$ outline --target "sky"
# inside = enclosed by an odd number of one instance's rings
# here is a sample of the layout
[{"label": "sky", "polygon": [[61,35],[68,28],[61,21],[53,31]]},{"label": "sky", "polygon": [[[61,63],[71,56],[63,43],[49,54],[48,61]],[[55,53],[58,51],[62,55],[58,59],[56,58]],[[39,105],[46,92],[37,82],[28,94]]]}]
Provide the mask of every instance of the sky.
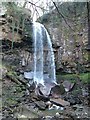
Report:
[{"label": "sky", "polygon": [[[90,0],[0,0],[0,2],[4,1],[3,2],[15,1],[16,3],[16,1],[20,3],[20,5],[23,5],[24,3],[24,1],[29,1],[33,3],[37,6],[43,7],[44,9],[49,10],[49,7],[47,6],[51,6],[53,4],[52,1],[57,2],[57,3],[60,2],[74,2],[72,1],[81,2],[86,2]],[[35,5],[32,6],[29,2],[26,6],[26,9],[27,7],[30,11],[31,9],[31,16],[33,19],[33,21],[36,21],[37,18],[43,15],[43,10],[38,7],[33,6]],[[46,12],[48,11],[44,11],[44,13]]]},{"label": "sky", "polygon": [[[74,2],[72,1],[77,2],[86,2],[90,1],[90,0],[54,0],[52,1],[58,2]],[[7,2],[16,1],[20,1],[20,2],[25,0],[0,0],[0,2]],[[50,1],[52,0],[33,0],[35,3],[36,1],[40,1],[40,2],[42,1],[46,2],[44,1]],[[33,1],[31,0],[29,0],[29,1]]]}]

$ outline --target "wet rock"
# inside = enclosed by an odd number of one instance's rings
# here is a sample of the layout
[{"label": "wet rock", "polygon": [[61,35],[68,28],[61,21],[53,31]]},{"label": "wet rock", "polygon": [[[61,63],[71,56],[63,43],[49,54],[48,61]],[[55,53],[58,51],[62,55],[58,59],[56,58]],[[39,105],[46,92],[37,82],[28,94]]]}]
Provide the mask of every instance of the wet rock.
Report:
[{"label": "wet rock", "polygon": [[27,66],[26,65],[26,63],[25,58],[22,58],[22,62],[21,62],[23,67]]},{"label": "wet rock", "polygon": [[52,119],[52,116],[47,116],[43,117],[44,120],[48,120]]},{"label": "wet rock", "polygon": [[35,86],[36,88],[35,83],[32,83],[28,89],[29,89],[29,92],[34,92],[35,90]]},{"label": "wet rock", "polygon": [[51,88],[47,86],[41,86],[39,90],[40,90],[41,94],[45,96],[46,97],[50,95]]},{"label": "wet rock", "polygon": [[59,112],[57,112],[56,115],[58,118],[60,116]]},{"label": "wet rock", "polygon": [[83,87],[82,89],[82,93],[83,97],[87,97],[89,94],[88,90],[84,89]]},{"label": "wet rock", "polygon": [[42,96],[42,94],[41,94],[39,89],[40,87],[38,85],[35,89],[35,94],[38,96]]},{"label": "wet rock", "polygon": [[81,105],[75,104],[77,105],[73,105],[73,109],[75,110],[78,109],[82,111],[83,110],[83,106]]},{"label": "wet rock", "polygon": [[24,74],[24,69],[23,71],[20,67],[20,70],[19,68],[14,71],[17,72],[18,75],[23,74]]},{"label": "wet rock", "polygon": [[42,93],[40,90],[39,85],[36,89],[35,87],[35,94],[38,98],[39,100],[48,101],[49,100],[49,96],[46,96],[43,94]]},{"label": "wet rock", "polygon": [[72,82],[65,80],[67,81],[65,81],[62,83],[64,87],[66,92],[70,91],[73,87],[74,87],[75,83],[70,83]]},{"label": "wet rock", "polygon": [[63,107],[67,106],[70,106],[70,103],[69,102],[64,100],[60,98],[56,99],[55,98],[51,98],[50,101],[51,102],[54,104],[61,106],[65,106]]},{"label": "wet rock", "polygon": [[33,79],[33,72],[24,72],[24,78],[29,79]]},{"label": "wet rock", "polygon": [[54,104],[51,104],[53,105],[49,107],[49,110],[64,110],[64,107],[59,106]]},{"label": "wet rock", "polygon": [[6,19],[5,18],[1,18],[0,16],[0,25],[3,25],[7,23]]},{"label": "wet rock", "polygon": [[35,103],[37,107],[41,110],[45,110],[46,108],[46,106],[45,102],[41,101],[36,101]]},{"label": "wet rock", "polygon": [[52,97],[56,98],[61,97],[59,96],[65,93],[65,89],[64,89],[63,85],[58,85],[54,86],[51,90],[51,93]]},{"label": "wet rock", "polygon": [[75,112],[71,114],[73,115],[74,113],[76,117],[79,118],[88,118],[89,119],[90,117],[89,113],[90,109],[90,107],[84,106],[81,104],[77,105],[79,104],[73,105],[73,107],[77,109],[74,111]]},{"label": "wet rock", "polygon": [[52,87],[56,85],[53,83],[45,83],[44,86],[42,84],[38,84],[38,85],[35,90],[35,92],[37,96],[41,96],[45,98],[48,98],[50,94],[51,90]]},{"label": "wet rock", "polygon": [[65,96],[65,100],[69,101],[71,105],[80,104],[81,102],[81,100],[77,97],[79,96],[68,95],[70,96]]},{"label": "wet rock", "polygon": [[49,101],[46,102],[47,108],[51,108],[53,104]]},{"label": "wet rock", "polygon": [[5,77],[7,72],[7,68],[0,66],[0,72],[2,75],[0,77],[1,80],[1,77]]},{"label": "wet rock", "polygon": [[29,80],[29,84],[30,86],[34,83],[33,80]]}]

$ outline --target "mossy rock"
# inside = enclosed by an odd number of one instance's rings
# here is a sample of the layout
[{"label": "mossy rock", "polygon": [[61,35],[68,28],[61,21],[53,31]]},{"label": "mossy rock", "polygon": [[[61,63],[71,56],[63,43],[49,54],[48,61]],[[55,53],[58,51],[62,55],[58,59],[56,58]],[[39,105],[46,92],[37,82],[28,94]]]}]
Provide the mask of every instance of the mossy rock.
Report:
[{"label": "mossy rock", "polygon": [[83,83],[90,83],[90,78],[89,80],[90,76],[90,73],[82,73],[84,74],[80,74],[80,79],[81,79]]},{"label": "mossy rock", "polygon": [[73,83],[76,83],[76,81],[80,80],[84,83],[90,83],[90,78],[89,80],[90,74],[90,72],[86,73],[81,73],[77,75],[78,74],[69,74],[61,75],[63,74],[59,75],[61,74],[57,75],[57,80],[59,81],[64,80],[62,81],[67,80],[68,80]]}]

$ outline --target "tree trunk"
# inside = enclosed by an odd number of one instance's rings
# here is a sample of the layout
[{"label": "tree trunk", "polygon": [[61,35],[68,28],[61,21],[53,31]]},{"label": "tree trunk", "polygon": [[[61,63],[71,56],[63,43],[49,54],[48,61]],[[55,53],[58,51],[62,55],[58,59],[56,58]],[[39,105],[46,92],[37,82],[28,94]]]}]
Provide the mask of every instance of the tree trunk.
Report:
[{"label": "tree trunk", "polygon": [[87,50],[90,51],[90,2],[87,2],[87,11],[88,23],[88,45]]}]

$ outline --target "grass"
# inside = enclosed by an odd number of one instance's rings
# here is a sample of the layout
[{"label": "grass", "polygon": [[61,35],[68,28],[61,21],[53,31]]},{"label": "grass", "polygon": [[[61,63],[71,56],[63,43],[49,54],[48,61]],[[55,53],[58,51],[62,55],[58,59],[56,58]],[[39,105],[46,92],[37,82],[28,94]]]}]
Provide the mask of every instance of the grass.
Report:
[{"label": "grass", "polygon": [[70,80],[72,82],[77,82],[75,81],[79,79],[84,83],[90,83],[90,78],[89,80],[90,72],[86,73],[80,73],[79,75],[75,74],[66,74],[64,75],[60,74],[62,75],[58,74],[57,76],[57,80]]},{"label": "grass", "polygon": [[90,73],[83,73],[81,74],[80,75],[80,79],[85,83],[90,83],[90,78],[89,80],[90,76]]}]

